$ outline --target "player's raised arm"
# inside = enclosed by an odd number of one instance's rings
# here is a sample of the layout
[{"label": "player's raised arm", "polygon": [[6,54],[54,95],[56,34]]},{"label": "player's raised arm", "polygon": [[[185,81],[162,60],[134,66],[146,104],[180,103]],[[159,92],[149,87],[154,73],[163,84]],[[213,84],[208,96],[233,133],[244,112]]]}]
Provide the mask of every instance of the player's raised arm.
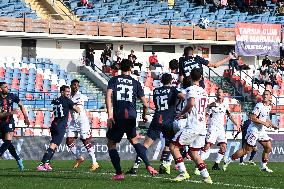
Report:
[{"label": "player's raised arm", "polygon": [[18,105],[19,107],[24,116],[24,121],[26,125],[30,125],[30,122],[28,118],[26,110],[21,100],[20,102],[19,100]]},{"label": "player's raised arm", "polygon": [[230,60],[231,58],[231,56],[227,56],[227,57],[219,61],[215,62],[213,62],[209,61],[207,66],[210,67],[215,67],[215,68],[220,66],[224,64]]}]

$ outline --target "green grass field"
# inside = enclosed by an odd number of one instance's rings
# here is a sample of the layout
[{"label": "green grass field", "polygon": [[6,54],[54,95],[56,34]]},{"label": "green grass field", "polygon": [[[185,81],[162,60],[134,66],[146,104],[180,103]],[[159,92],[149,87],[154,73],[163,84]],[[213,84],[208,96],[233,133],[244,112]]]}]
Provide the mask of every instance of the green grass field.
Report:
[{"label": "green grass field", "polygon": [[[275,173],[268,173],[260,172],[257,166],[248,165],[244,166],[241,166],[236,163],[231,164],[226,172],[220,171],[214,171],[210,170],[212,163],[208,162],[209,171],[213,180],[214,184],[212,185],[205,184],[201,182],[201,177],[192,174],[194,167],[191,162],[187,162],[187,167],[191,176],[188,181],[176,183],[169,180],[177,175],[177,171],[172,171],[172,175],[160,175],[153,177],[146,172],[142,165],[137,176],[126,175],[126,180],[118,182],[110,180],[114,170],[110,162],[108,161],[99,161],[101,168],[95,172],[89,172],[88,167],[89,169],[90,162],[84,162],[80,168],[75,170],[71,168],[73,164],[73,161],[53,161],[53,172],[37,172],[35,168],[38,162],[34,161],[25,161],[25,172],[19,172],[15,161],[1,160],[0,163],[0,189],[7,189],[13,188],[18,189],[31,189],[35,188],[40,189],[66,189],[87,189],[91,188],[94,189],[98,188],[103,189],[136,189],[140,188],[147,189],[154,189],[158,188],[167,189],[179,188],[183,189],[192,188],[206,188],[219,189],[223,188],[238,189],[246,188],[259,189],[267,189],[284,188],[284,163],[270,163],[269,166]],[[125,172],[132,165],[132,161],[122,161],[122,166]],[[153,162],[153,166],[158,168],[160,162]]]}]

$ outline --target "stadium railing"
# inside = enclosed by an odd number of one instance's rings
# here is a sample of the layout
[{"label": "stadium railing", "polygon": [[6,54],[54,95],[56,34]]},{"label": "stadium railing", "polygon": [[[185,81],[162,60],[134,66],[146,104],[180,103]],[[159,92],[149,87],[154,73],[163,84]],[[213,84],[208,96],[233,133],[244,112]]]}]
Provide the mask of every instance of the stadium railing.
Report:
[{"label": "stadium railing", "polygon": [[[217,22],[207,29],[201,29],[189,20],[169,20],[161,24],[153,22],[152,23],[150,18],[149,20],[145,19],[141,24],[123,22],[123,18],[116,19],[120,22],[106,22],[101,20],[101,18],[97,17],[92,21],[74,21],[54,20],[50,19],[46,20],[42,19],[33,19],[26,17],[26,13],[23,13],[23,18],[0,17],[0,31],[18,32],[37,33],[62,34],[73,35],[109,36],[122,37],[154,38],[173,39],[198,40],[227,41],[235,41],[235,32],[234,28],[227,28],[219,27]],[[178,21],[179,25],[175,25]]]}]

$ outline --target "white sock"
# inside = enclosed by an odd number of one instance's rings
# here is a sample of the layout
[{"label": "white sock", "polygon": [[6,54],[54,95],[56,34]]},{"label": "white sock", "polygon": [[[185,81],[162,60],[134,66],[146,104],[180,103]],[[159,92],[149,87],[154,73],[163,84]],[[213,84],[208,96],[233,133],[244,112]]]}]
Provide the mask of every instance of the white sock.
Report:
[{"label": "white sock", "polygon": [[261,162],[261,167],[266,167],[267,166],[267,162],[265,163]]},{"label": "white sock", "polygon": [[218,152],[217,157],[215,162],[219,164],[223,158],[224,156],[224,155],[219,153]]},{"label": "white sock", "polygon": [[233,161],[231,157],[228,157],[225,162],[225,164],[229,164]]},{"label": "white sock", "polygon": [[200,156],[202,160],[206,160],[208,157],[209,156],[208,153],[209,150],[206,151],[200,150]]},{"label": "white sock", "polygon": [[209,177],[209,174],[206,168],[204,168],[204,169],[200,171],[201,176],[205,178]]},{"label": "white sock", "polygon": [[179,162],[181,163],[177,163],[178,169],[179,167],[179,172],[187,172],[186,169],[184,162]]},{"label": "white sock", "polygon": [[88,149],[88,152],[91,157],[93,165],[94,164],[96,163],[96,157],[94,152],[94,148],[92,147]]}]

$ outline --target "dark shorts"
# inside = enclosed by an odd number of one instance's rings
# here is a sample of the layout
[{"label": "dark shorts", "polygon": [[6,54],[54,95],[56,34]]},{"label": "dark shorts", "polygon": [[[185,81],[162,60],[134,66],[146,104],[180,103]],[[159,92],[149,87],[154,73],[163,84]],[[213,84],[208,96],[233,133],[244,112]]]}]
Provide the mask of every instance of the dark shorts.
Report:
[{"label": "dark shorts", "polygon": [[1,129],[1,138],[4,139],[5,139],[5,134],[10,132],[14,132],[15,128],[15,124],[11,123],[13,124],[8,124],[0,125]]},{"label": "dark shorts", "polygon": [[165,138],[165,146],[169,146],[170,144],[170,143],[175,135],[175,133],[172,125],[155,125],[151,123],[150,127],[148,128],[147,133],[146,135],[153,140],[156,140],[160,138],[160,133],[162,133],[164,138]]},{"label": "dark shorts", "polygon": [[110,128],[108,130],[106,134],[106,137],[111,140],[117,143],[119,143],[121,140],[125,132],[129,140],[136,137],[136,119],[115,119],[115,124]]},{"label": "dark shorts", "polygon": [[50,143],[53,143],[57,145],[58,146],[62,143],[66,130],[66,123],[52,123],[50,129],[51,134],[51,138],[52,138]]}]

